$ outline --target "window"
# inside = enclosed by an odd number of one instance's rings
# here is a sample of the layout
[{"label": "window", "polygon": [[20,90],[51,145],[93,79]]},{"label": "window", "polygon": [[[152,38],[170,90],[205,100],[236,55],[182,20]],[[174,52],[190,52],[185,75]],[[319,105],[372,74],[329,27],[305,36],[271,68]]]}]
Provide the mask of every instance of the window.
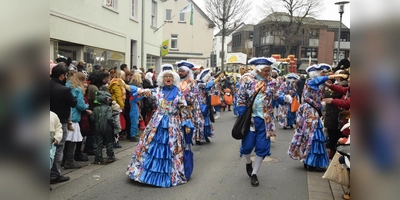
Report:
[{"label": "window", "polygon": [[107,8],[114,11],[118,11],[118,0],[103,0],[103,7]]},{"label": "window", "polygon": [[180,16],[179,21],[181,22],[185,22],[185,13],[180,13]]},{"label": "window", "polygon": [[151,21],[151,26],[156,27],[157,27],[157,2],[153,0],[152,2],[152,6]]},{"label": "window", "polygon": [[132,19],[136,19],[137,7],[137,0],[131,0],[131,9],[130,18]]},{"label": "window", "polygon": [[170,9],[166,9],[166,19],[167,21],[171,21],[171,14],[172,10]]},{"label": "window", "polygon": [[179,47],[177,46],[178,40],[178,35],[174,34],[172,35],[171,36],[171,44],[170,48],[172,49],[176,49]]},{"label": "window", "polygon": [[318,53],[318,49],[316,48],[302,48],[301,53],[301,57],[304,58],[309,58],[310,55],[311,57],[312,58],[318,58],[317,51]]}]

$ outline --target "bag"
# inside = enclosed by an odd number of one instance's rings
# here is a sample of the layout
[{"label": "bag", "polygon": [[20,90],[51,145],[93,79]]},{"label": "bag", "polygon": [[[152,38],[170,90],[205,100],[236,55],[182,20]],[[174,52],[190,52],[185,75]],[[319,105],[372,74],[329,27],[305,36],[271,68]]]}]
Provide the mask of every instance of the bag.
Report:
[{"label": "bag", "polygon": [[189,147],[189,150],[185,150],[183,157],[184,167],[185,175],[187,180],[189,180],[191,175],[193,171],[194,166],[193,153]]},{"label": "bag", "polygon": [[349,159],[350,157],[350,144],[339,144],[339,146],[338,144],[336,148],[337,152],[338,152],[343,155],[348,157]]},{"label": "bag", "polygon": [[324,116],[322,115],[322,111],[310,103],[304,100],[304,101],[317,111],[319,115],[319,117],[320,117]]},{"label": "bag", "polygon": [[124,116],[122,112],[120,115],[120,117],[121,131],[125,131],[126,129],[126,121]]},{"label": "bag", "polygon": [[233,105],[233,99],[232,95],[229,95],[225,94],[224,97],[224,101],[226,104],[227,105]]},{"label": "bag", "polygon": [[213,106],[211,106],[210,98],[208,96],[207,98],[207,106],[208,104],[207,109],[208,107],[210,120],[212,123],[215,123],[214,113]]},{"label": "bag", "polygon": [[339,157],[342,156],[338,153],[336,153],[326,171],[322,177],[324,179],[330,180],[344,186],[349,186],[350,182],[349,178],[349,174],[347,170],[347,169],[342,168],[342,164],[339,163]]},{"label": "bag", "polygon": [[243,139],[248,133],[250,130],[251,121],[252,115],[252,110],[253,104],[257,95],[259,91],[257,91],[252,100],[250,105],[247,108],[244,114],[240,116],[236,119],[235,123],[232,129],[232,137],[237,140]]},{"label": "bag", "polygon": [[297,112],[298,108],[299,110],[300,104],[298,101],[296,96],[294,96],[292,101],[291,108],[291,112]]},{"label": "bag", "polygon": [[219,106],[221,103],[220,96],[216,94],[212,94],[214,95],[211,95],[211,106]]},{"label": "bag", "polygon": [[145,123],[143,119],[142,119],[140,120],[139,121],[139,130],[141,131],[145,130],[146,126],[145,127]]}]

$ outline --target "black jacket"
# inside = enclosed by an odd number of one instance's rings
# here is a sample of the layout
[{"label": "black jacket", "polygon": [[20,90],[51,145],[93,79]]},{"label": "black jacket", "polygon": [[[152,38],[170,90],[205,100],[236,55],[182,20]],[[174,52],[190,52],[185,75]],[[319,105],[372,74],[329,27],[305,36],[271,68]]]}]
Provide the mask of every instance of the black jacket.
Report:
[{"label": "black jacket", "polygon": [[70,112],[71,108],[75,107],[77,103],[77,101],[73,96],[71,93],[70,89],[63,84],[59,79],[53,78],[50,81],[50,111],[51,111],[58,115],[59,118],[61,123],[67,123],[70,116]]},{"label": "black jacket", "polygon": [[301,76],[299,80],[297,82],[297,94],[301,96],[303,91],[306,80],[304,76]]},{"label": "black jacket", "polygon": [[[330,104],[326,104],[324,117],[325,117],[324,123],[324,127],[328,129],[338,129],[338,116],[340,111],[338,107],[335,106]],[[342,94],[337,93],[330,90],[325,90],[324,98],[334,98],[332,99],[342,98]],[[338,84],[338,85],[345,86],[347,86],[347,81],[343,81],[339,83]]]}]

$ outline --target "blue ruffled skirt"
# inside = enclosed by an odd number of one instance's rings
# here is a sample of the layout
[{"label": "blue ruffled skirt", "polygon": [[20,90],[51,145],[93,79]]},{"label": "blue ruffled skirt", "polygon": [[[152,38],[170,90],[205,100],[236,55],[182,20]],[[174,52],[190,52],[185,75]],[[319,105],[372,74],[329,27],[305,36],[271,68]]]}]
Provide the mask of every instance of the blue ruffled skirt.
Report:
[{"label": "blue ruffled skirt", "polygon": [[204,118],[204,136],[206,137],[210,137],[211,135],[211,121],[209,115],[205,117]]},{"label": "blue ruffled skirt", "polygon": [[303,162],[309,166],[321,168],[325,168],[329,165],[329,161],[325,146],[325,143],[326,139],[322,130],[323,128],[321,121],[322,120],[318,120],[318,125],[316,129],[314,131],[312,143],[306,159],[306,160]]},{"label": "blue ruffled skirt", "polygon": [[[158,128],[150,145],[148,152],[143,155],[146,158],[142,166],[143,170],[139,179],[140,181],[144,183],[161,187],[171,187],[172,185],[171,179],[172,163],[172,153],[168,144],[169,140],[168,125],[168,118],[164,117]],[[164,123],[167,126],[163,126]]]},{"label": "blue ruffled skirt", "polygon": [[287,114],[287,126],[290,126],[295,124],[296,122],[295,123],[296,116],[296,112],[291,112],[290,103],[289,105],[289,111],[288,109],[286,116]]}]

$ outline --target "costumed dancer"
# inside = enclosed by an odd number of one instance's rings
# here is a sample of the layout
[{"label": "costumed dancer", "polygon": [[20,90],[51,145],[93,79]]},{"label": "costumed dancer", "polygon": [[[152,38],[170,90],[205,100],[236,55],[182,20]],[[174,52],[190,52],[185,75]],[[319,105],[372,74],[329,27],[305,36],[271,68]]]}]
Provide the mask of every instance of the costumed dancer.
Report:
[{"label": "costumed dancer", "polygon": [[279,89],[280,96],[278,98],[279,105],[278,110],[278,121],[279,125],[285,129],[292,128],[295,123],[296,113],[297,112],[291,112],[291,107],[292,101],[294,97],[298,98],[296,94],[296,87],[294,81],[300,79],[298,78],[300,77],[293,73],[289,73],[291,74],[286,75],[286,81],[282,83]]},{"label": "costumed dancer", "polygon": [[[278,90],[279,89],[281,84],[282,84],[281,81],[282,80],[280,76],[279,75],[281,72],[278,68],[273,66],[272,69],[272,78],[273,78],[275,82],[275,86]],[[273,98],[272,103],[274,110],[275,111],[275,109],[278,109],[279,105],[278,101],[274,99]],[[278,113],[279,112],[274,112],[274,113]],[[277,120],[277,115],[276,118]]]},{"label": "costumed dancer", "polygon": [[187,103],[187,107],[189,114],[186,119],[190,119],[194,127],[193,137],[195,141],[196,135],[204,135],[204,118],[201,112],[199,102],[197,96],[199,92],[198,89],[196,80],[194,80],[191,68],[194,68],[194,64],[190,62],[186,61],[182,61],[178,62],[177,61],[178,73],[180,77],[180,81],[179,88],[184,96]]},{"label": "costumed dancer", "polygon": [[322,104],[321,104],[324,94],[324,83],[329,79],[333,79],[337,77],[348,76],[343,74],[326,76],[325,75],[331,68],[331,66],[327,64],[316,64],[308,67],[306,70],[310,77],[306,82],[302,96],[303,96],[303,102],[298,109],[296,117],[296,123],[297,123],[294,135],[288,150],[288,153],[291,158],[295,160],[299,160],[304,163],[304,167],[312,171],[325,171],[325,169],[329,163],[328,156],[325,147],[325,143],[326,139],[324,135],[322,123],[320,118],[322,115],[321,110]]},{"label": "costumed dancer", "polygon": [[[197,97],[202,115],[203,115],[204,121],[205,122],[201,123],[205,125],[202,127],[203,131],[198,131],[194,136],[197,145],[201,145],[204,140],[209,143],[211,141],[207,138],[210,137],[214,138],[214,129],[211,123],[212,108],[211,106],[209,93],[214,85],[215,83],[219,81],[220,77],[214,80],[212,80],[211,71],[209,68],[202,70],[199,75],[198,73],[197,80],[198,93]],[[220,76],[224,76],[222,72]]]},{"label": "costumed dancer", "polygon": [[157,80],[158,88],[148,89],[140,89],[134,86],[130,86],[132,98],[140,99],[144,96],[156,99],[157,109],[153,115],[142,135],[129,164],[126,173],[130,179],[143,183],[160,187],[169,187],[187,183],[187,178],[185,174],[184,155],[185,142],[181,125],[191,120],[185,120],[187,115],[186,102],[184,97],[178,88],[180,80],[179,75],[171,70],[166,70],[159,73]]},{"label": "costumed dancer", "polygon": [[[255,98],[252,115],[252,122],[249,133],[242,139],[240,151],[240,156],[245,156],[246,167],[246,171],[249,177],[251,177],[251,185],[255,187],[259,185],[259,182],[257,176],[258,171],[262,162],[265,157],[270,155],[270,137],[275,136],[275,125],[273,113],[272,99],[276,97],[277,91],[272,81],[271,74],[272,69],[271,65],[277,61],[273,58],[269,58],[262,57],[258,58],[253,58],[249,60],[250,64],[255,65],[254,69],[250,72],[243,75],[239,82],[240,86],[238,92],[237,108],[240,115],[243,115],[253,98]],[[253,166],[250,156],[251,152],[255,147],[255,160]],[[253,96],[259,91],[257,95]]]}]

